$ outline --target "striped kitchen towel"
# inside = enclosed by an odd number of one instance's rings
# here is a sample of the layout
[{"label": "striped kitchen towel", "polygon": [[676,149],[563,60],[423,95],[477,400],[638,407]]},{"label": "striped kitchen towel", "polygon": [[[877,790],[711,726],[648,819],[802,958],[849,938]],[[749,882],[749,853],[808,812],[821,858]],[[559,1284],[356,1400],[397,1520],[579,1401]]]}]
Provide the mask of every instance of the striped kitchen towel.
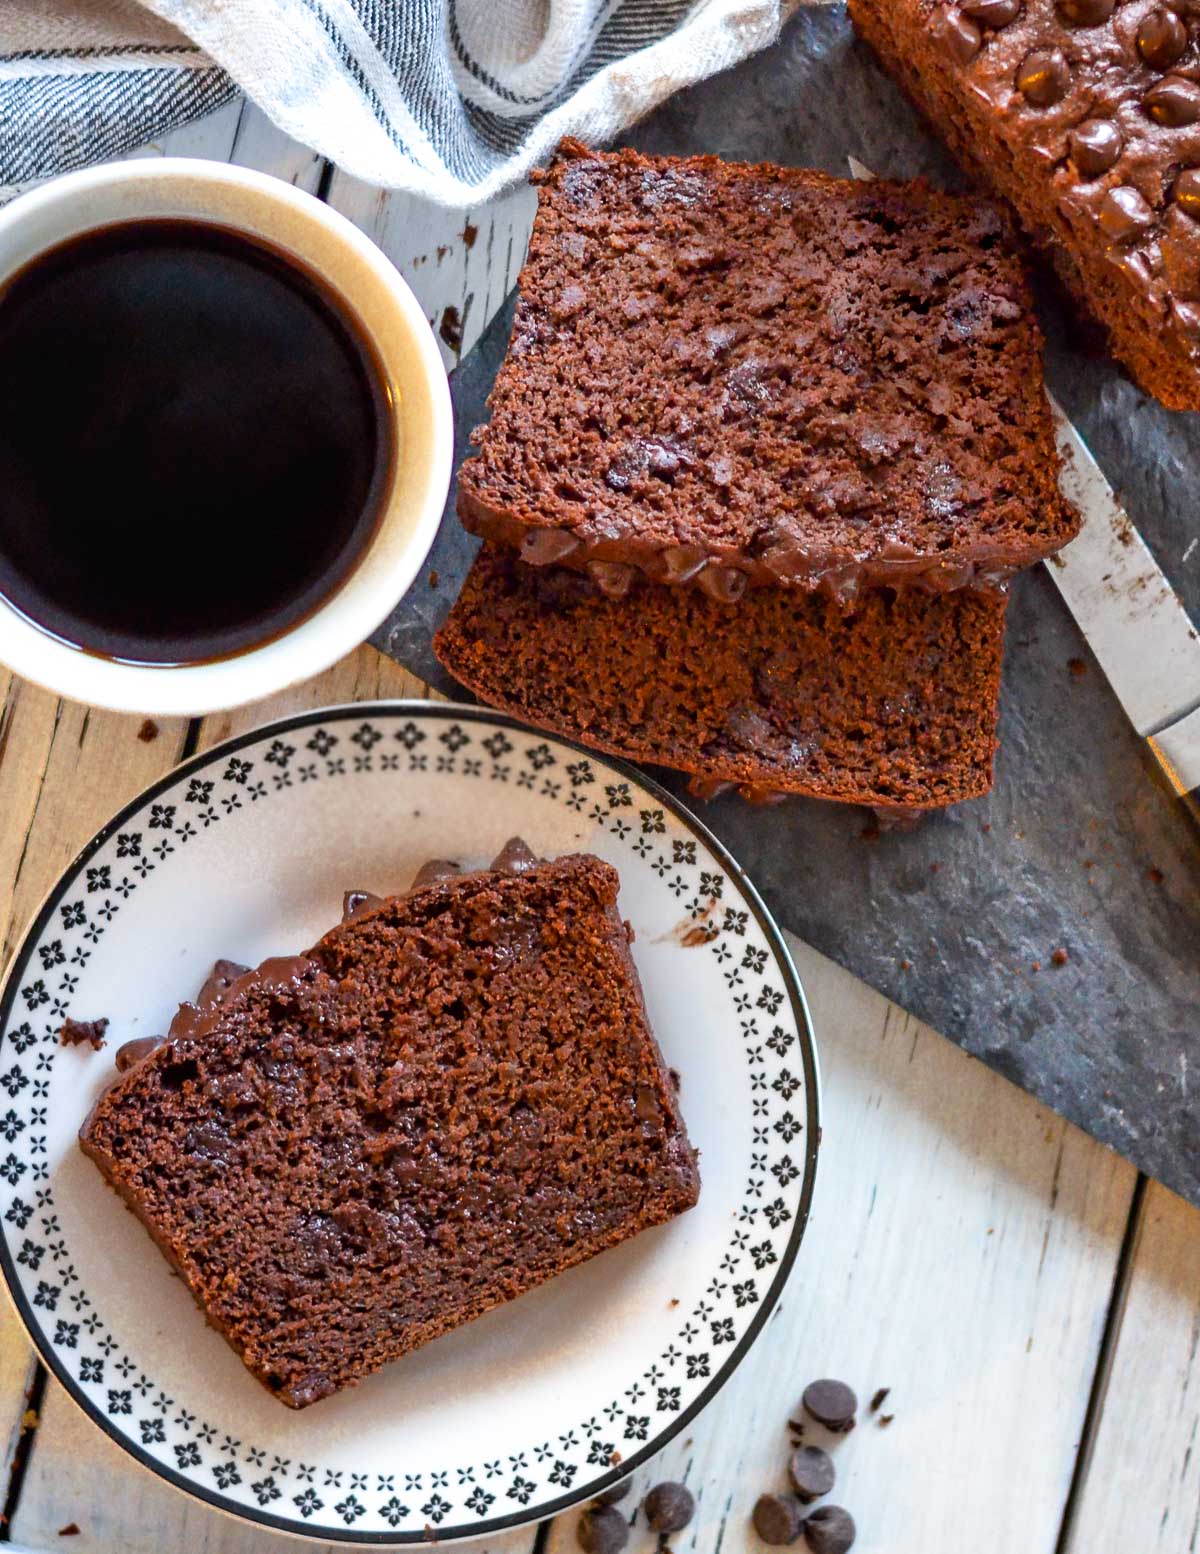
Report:
[{"label": "striped kitchen towel", "polygon": [[522,174],[566,134],[602,144],[680,88],[729,66],[772,41],[797,0],[144,0],[0,0],[0,185],[13,186],[124,153],[244,92],[286,133],[368,182],[459,206],[482,201]]}]

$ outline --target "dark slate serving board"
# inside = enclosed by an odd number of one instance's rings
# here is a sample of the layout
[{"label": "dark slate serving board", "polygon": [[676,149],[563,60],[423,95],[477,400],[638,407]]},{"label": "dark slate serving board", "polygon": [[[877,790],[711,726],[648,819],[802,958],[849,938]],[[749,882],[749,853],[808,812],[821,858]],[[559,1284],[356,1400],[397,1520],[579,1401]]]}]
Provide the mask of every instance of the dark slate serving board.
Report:
[{"label": "dark slate serving board", "polygon": [[[1194,1122],[1200,1090],[1200,839],[1182,811],[1157,784],[1148,758],[1044,571],[1019,581],[1010,614],[996,786],[993,795],[924,821],[914,832],[874,835],[865,813],[798,799],[765,811],[729,797],[697,810],[739,858],[785,925],[1166,1184],[1200,1203],[1200,1137]],[[715,152],[732,159],[769,159],[844,173],[851,153],[882,175],[926,174],[949,187],[962,184],[952,164],[852,34],[842,7],[800,12],[776,47],[729,73],[674,98],[629,138],[655,153]],[[1200,470],[1200,417],[1170,414],[1141,394],[1105,360],[1084,353],[1049,299],[1050,379],[1196,619],[1200,612],[1200,520],[1193,479]],[[430,633],[449,607],[476,544],[458,529],[450,506],[429,564],[438,584],[418,583],[374,640],[435,685],[455,689],[430,654]],[[453,377],[460,461],[506,347],[510,305]],[[683,781],[667,774],[666,784],[683,796]]]}]

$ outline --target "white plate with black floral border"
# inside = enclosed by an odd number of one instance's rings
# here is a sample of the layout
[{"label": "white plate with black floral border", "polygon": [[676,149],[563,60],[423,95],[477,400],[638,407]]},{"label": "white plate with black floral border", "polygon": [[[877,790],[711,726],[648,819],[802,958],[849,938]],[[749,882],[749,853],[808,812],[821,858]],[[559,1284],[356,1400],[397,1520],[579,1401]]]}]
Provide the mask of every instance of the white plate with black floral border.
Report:
[{"label": "white plate with black floral border", "polygon": [[[187,761],[108,823],[57,883],[15,955],[0,1003],[0,1255],[14,1302],[45,1364],[96,1424],[140,1462],[187,1493],[249,1522],[330,1542],[398,1544],[475,1537],[544,1518],[596,1493],[657,1451],[717,1393],[757,1337],[798,1253],[813,1186],[818,1135],[817,1061],[802,991],[777,928],[742,872],[716,840],[666,793],[638,773],[478,708],[401,701],[330,708],[289,717]],[[681,1084],[681,1106],[702,1162],[699,1206],[390,1366],[353,1389],[296,1413],[272,1399],[203,1320],[183,1285],[76,1146],[76,1130],[109,1078],[115,1045],[160,1030],[221,955],[251,963],[310,943],[338,918],[344,889],[399,890],[431,855],[478,866],[517,833],[543,856],[587,849],[615,864],[652,1023]],[[56,1036],[65,1016],[110,1019],[107,1050],[61,1046]]]}]

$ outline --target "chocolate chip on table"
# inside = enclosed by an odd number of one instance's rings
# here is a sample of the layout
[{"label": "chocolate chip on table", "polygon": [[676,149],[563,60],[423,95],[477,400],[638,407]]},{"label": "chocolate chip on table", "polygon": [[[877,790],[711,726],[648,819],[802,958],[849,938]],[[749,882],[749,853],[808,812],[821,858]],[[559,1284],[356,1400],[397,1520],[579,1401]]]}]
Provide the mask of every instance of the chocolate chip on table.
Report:
[{"label": "chocolate chip on table", "polygon": [[819,1447],[802,1446],[793,1453],[789,1466],[789,1474],[797,1496],[803,1503],[807,1504],[831,1492],[836,1481],[835,1467],[831,1456]]},{"label": "chocolate chip on table", "polygon": [[593,1504],[598,1507],[606,1507],[618,1504],[627,1498],[632,1489],[632,1478],[626,1477],[594,1497]]},{"label": "chocolate chip on table", "polygon": [[876,1391],[871,1400],[869,1406],[869,1412],[873,1414],[877,1413],[890,1394],[890,1387],[881,1387]]},{"label": "chocolate chip on table", "polygon": [[792,1495],[763,1494],[756,1503],[752,1515],[753,1527],[762,1541],[772,1545],[785,1545],[795,1543],[805,1525],[804,1512],[798,1500]]},{"label": "chocolate chip on table", "polygon": [[852,1389],[845,1383],[834,1379],[826,1378],[811,1382],[802,1395],[802,1405],[805,1412],[813,1419],[835,1433],[846,1433],[854,1427],[858,1399]]},{"label": "chocolate chip on table", "polygon": [[586,1554],[617,1554],[625,1547],[629,1537],[629,1525],[621,1511],[611,1504],[586,1510],[581,1516],[576,1529],[577,1541]]},{"label": "chocolate chip on table", "polygon": [[812,1554],[847,1554],[855,1541],[856,1529],[853,1519],[843,1508],[835,1506],[822,1506],[813,1512],[806,1522],[804,1529],[805,1540]]},{"label": "chocolate chip on table", "polygon": [[666,1534],[679,1531],[686,1527],[694,1515],[695,1501],[691,1491],[681,1483],[668,1481],[652,1487],[642,1504],[649,1527],[656,1532]]},{"label": "chocolate chip on table", "polygon": [[96,1020],[78,1020],[68,1017],[64,1021],[59,1033],[59,1042],[66,1047],[87,1043],[97,1052],[105,1045],[104,1036],[109,1024],[107,1017]]}]

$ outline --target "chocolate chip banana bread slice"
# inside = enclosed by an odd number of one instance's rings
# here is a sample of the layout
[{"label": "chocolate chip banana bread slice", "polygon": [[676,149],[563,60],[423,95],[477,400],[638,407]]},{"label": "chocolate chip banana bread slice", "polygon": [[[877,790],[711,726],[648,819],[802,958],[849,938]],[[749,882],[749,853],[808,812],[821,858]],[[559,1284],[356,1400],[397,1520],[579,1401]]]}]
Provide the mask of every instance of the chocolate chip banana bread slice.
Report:
[{"label": "chocolate chip banana bread slice", "polygon": [[980,795],[991,787],[1004,622],[1004,600],[968,589],[941,595],[882,589],[863,594],[849,611],[820,595],[790,590],[752,590],[733,612],[698,592],[645,583],[623,603],[604,597],[587,579],[564,569],[538,570],[518,561],[502,547],[484,546],[433,646],[445,668],[484,700],[520,718],[608,752],[740,786],[752,798],[779,791],[886,808],[929,809]]},{"label": "chocolate chip banana bread slice", "polygon": [[1029,234],[1046,252],[1076,300],[1106,328],[1112,350],[1143,388],[1173,409],[1200,410],[1200,17],[1186,0],[931,0],[849,0],[853,22],[967,167],[1014,206]]},{"label": "chocolate chip banana bread slice", "polygon": [[618,905],[617,871],[588,854],[539,863],[522,843],[510,843],[491,868],[464,875],[447,863],[424,869],[411,893],[382,901],[355,891],[345,920],[308,952],[209,984],[203,1004],[183,1006],[165,1043],[137,1053],[83,1126],[80,1143],[178,1270],[210,1322],[281,1402],[298,1409],[357,1381],[392,1360],[695,1203],[700,1181],[675,1094],[650,1028]]},{"label": "chocolate chip banana bread slice", "polygon": [[997,206],[912,185],[838,180],[809,170],[728,164],[714,157],[652,159],[628,150],[602,155],[569,141],[541,182],[539,207],[508,354],[489,401],[492,416],[460,474],[457,509],[468,530],[520,549],[524,561],[586,569],[604,592],[619,597],[637,572],[669,585],[696,582],[720,602],[733,602],[749,584],[826,590],[847,598],[863,583],[918,584],[940,590],[1001,579],[1064,545],[1078,524],[1057,490],[1058,461],[1042,381],[1042,344],[1025,275]]}]

